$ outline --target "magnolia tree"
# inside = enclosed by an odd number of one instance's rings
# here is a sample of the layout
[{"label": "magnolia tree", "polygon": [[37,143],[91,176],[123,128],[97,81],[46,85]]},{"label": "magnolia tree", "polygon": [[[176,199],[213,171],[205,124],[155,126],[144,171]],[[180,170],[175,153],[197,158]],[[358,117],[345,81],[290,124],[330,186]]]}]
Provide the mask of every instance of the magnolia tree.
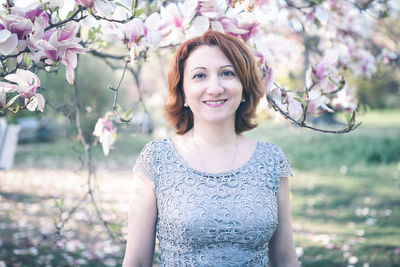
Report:
[{"label": "magnolia tree", "polygon": [[[66,66],[66,80],[73,85],[79,54],[90,53],[105,57],[116,57],[131,64],[137,64],[138,59],[157,49],[175,46],[187,38],[202,34],[209,28],[241,38],[256,55],[264,80],[266,99],[274,109],[299,126],[332,133],[344,133],[356,128],[354,112],[357,108],[357,101],[352,90],[341,75],[344,70],[351,70],[354,74],[369,77],[376,72],[376,65],[380,60],[387,64],[398,60],[399,53],[384,42],[375,43],[373,28],[375,21],[390,16],[396,16],[399,7],[397,1],[351,0],[332,1],[328,0],[293,1],[289,0],[200,0],[173,1],[103,0],[37,0],[26,6],[18,6],[18,2],[8,0],[3,5],[0,23],[0,108],[2,113],[8,110],[16,112],[25,109],[29,111],[44,110],[46,101],[40,91],[40,81],[35,71],[39,69],[53,71],[62,64]],[[306,123],[307,116],[343,110],[347,111],[347,128],[336,131],[314,128]],[[290,71],[304,65],[304,85],[300,88],[284,88],[274,80],[275,73],[282,73],[282,64]],[[114,141],[115,129],[111,122],[112,116],[108,115],[99,119],[95,127],[94,135],[98,136],[106,155]],[[126,46],[125,55],[116,56],[99,51],[105,48],[102,40],[111,38]],[[123,121],[130,121],[119,116],[114,101],[113,112]],[[118,94],[119,86],[112,89]]]}]

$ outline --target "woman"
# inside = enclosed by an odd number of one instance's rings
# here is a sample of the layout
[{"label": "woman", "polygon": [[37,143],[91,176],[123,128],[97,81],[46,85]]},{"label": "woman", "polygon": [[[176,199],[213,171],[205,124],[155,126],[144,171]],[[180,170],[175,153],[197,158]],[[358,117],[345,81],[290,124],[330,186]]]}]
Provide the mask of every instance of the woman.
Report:
[{"label": "woman", "polygon": [[130,207],[128,238],[123,266],[152,266],[156,232],[159,241],[160,259],[161,266],[298,266],[293,241],[290,214],[288,177],[291,173],[290,167],[281,149],[275,145],[254,141],[241,134],[257,126],[252,121],[255,115],[255,109],[264,91],[257,66],[251,53],[241,41],[233,37],[209,30],[202,36],[189,39],[179,47],[172,62],[168,76],[169,88],[169,98],[166,106],[167,116],[177,133],[177,137],[149,142],[142,151],[134,168],[134,192]]}]

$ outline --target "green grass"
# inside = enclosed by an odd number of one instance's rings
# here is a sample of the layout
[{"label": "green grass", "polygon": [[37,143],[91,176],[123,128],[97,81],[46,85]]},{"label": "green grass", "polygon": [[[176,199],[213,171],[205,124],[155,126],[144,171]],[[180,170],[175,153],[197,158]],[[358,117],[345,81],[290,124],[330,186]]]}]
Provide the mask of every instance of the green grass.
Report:
[{"label": "green grass", "polygon": [[[372,111],[358,118],[364,122],[356,131],[342,135],[325,134],[295,127],[286,122],[279,124],[264,120],[259,127],[246,134],[254,138],[276,144],[283,148],[294,170],[294,175],[291,179],[291,191],[293,223],[296,247],[304,252],[300,258],[303,266],[346,266],[351,263],[355,266],[362,266],[367,263],[371,266],[400,266],[400,176],[400,110],[393,111]],[[48,144],[31,144],[19,146],[16,158],[17,167],[29,165],[47,167],[50,161],[60,168],[68,162],[77,162],[75,153],[66,141]],[[110,164],[119,168],[131,168],[135,157],[140,150],[151,138],[123,133],[115,145],[115,150],[106,158],[99,147],[93,149],[95,162],[99,165]]]},{"label": "green grass", "polygon": [[294,175],[291,179],[292,187],[292,214],[296,247],[302,248],[304,253],[300,258],[304,266],[347,266],[353,260],[356,267],[367,263],[371,266],[400,266],[400,230],[398,226],[400,221],[400,111],[389,111],[381,112],[373,111],[361,117],[363,123],[356,131],[342,135],[323,134],[291,126],[286,122],[279,125],[271,125],[263,123],[248,135],[252,137],[280,145],[285,152],[294,169]]}]

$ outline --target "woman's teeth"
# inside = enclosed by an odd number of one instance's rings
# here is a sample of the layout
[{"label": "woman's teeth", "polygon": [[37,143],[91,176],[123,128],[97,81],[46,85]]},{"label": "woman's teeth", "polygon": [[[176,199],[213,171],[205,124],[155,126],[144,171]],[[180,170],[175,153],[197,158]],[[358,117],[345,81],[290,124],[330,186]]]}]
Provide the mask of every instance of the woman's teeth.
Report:
[{"label": "woman's teeth", "polygon": [[219,104],[221,104],[225,102],[225,100],[220,100],[216,101],[204,101],[204,103],[212,105]]}]

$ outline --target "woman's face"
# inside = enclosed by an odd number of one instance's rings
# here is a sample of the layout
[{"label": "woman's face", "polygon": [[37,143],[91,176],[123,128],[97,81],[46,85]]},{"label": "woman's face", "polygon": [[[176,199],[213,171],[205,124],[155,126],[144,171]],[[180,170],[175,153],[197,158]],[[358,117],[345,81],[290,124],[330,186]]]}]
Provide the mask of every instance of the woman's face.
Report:
[{"label": "woman's face", "polygon": [[205,45],[197,48],[190,54],[185,63],[183,83],[183,88],[186,102],[193,114],[195,124],[200,122],[213,123],[228,122],[235,123],[235,113],[241,102],[243,90],[242,84],[232,64],[221,50],[216,46],[206,46]]}]

